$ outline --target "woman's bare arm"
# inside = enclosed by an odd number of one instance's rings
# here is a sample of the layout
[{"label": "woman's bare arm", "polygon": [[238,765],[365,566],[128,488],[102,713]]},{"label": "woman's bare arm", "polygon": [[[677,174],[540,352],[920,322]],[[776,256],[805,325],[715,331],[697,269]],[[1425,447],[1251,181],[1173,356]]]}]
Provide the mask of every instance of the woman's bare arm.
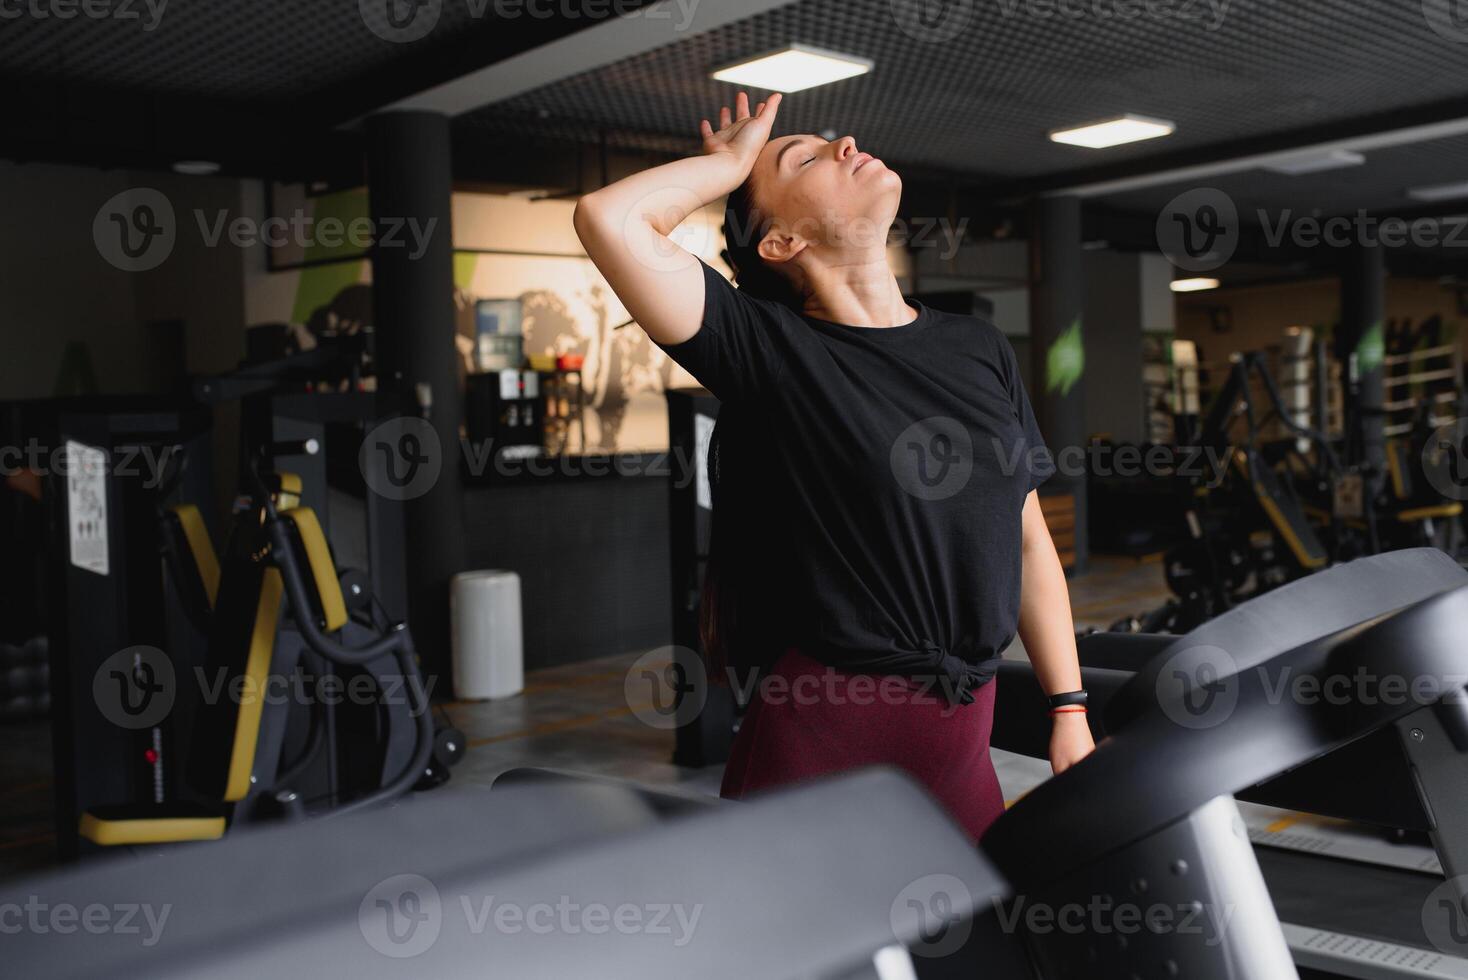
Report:
[{"label": "woman's bare arm", "polygon": [[701,125],[704,153],[643,171],[583,196],[575,207],[574,227],[588,254],[632,316],[654,341],[670,346],[690,339],[697,331],[703,314],[704,290],[701,270],[696,259],[668,237],[686,217],[729,193],[743,183],[769,136],[781,96],[775,93],[751,115],[747,96],[740,92],[734,110],[721,108],[718,132],[705,119]]},{"label": "woman's bare arm", "polygon": [[[1049,695],[1079,690],[1082,685],[1067,585],[1063,569],[1042,513],[1037,492],[1030,491],[1023,509],[1023,564],[1019,630],[1021,639],[1043,690]],[[1056,713],[1053,724],[1050,754],[1053,771],[1058,773],[1079,761],[1094,748],[1085,713]]]}]

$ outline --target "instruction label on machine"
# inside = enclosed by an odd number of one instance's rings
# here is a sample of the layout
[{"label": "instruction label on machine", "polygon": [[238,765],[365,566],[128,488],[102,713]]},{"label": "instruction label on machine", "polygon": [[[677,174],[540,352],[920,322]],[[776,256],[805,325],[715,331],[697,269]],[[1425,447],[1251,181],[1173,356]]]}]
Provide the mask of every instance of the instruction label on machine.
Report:
[{"label": "instruction label on machine", "polygon": [[715,419],[700,413],[695,413],[693,418],[694,426],[694,445],[696,484],[696,498],[697,506],[708,510],[712,509],[711,491],[707,466],[708,449],[715,423]]},{"label": "instruction label on machine", "polygon": [[104,450],[68,440],[65,445],[70,545],[70,561],[75,566],[100,575],[109,575],[106,479],[107,457]]}]

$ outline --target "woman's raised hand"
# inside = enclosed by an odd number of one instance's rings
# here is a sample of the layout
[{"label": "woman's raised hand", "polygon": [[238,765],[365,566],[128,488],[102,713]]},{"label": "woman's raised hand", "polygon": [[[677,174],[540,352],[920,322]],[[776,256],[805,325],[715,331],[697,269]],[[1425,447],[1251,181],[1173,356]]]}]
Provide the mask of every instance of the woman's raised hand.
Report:
[{"label": "woman's raised hand", "polygon": [[700,126],[704,152],[709,155],[728,154],[739,166],[741,183],[751,170],[758,155],[768,140],[782,96],[778,93],[772,94],[767,101],[760,103],[751,115],[747,93],[741,92],[737,96],[733,114],[727,106],[721,108],[719,116],[719,129],[715,131],[707,119],[703,119]]},{"label": "woman's raised hand", "polygon": [[716,202],[743,183],[768,140],[781,97],[774,93],[751,114],[748,96],[740,92],[732,114],[728,106],[721,110],[717,132],[706,119],[700,126],[704,151],[630,175],[579,198],[572,223],[588,254],[637,323],[660,345],[674,345],[690,339],[700,328],[705,304],[704,274],[697,259],[669,236],[690,214]]}]

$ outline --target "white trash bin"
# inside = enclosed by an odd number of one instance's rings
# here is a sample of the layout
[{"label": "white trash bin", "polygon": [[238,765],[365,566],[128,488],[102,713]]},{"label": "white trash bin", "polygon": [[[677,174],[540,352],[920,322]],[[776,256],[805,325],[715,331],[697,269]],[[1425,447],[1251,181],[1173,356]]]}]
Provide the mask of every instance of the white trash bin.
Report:
[{"label": "white trash bin", "polygon": [[466,700],[480,700],[510,697],[523,692],[524,677],[520,579],[515,572],[502,570],[480,570],[456,574],[452,579],[451,598],[455,697]]}]

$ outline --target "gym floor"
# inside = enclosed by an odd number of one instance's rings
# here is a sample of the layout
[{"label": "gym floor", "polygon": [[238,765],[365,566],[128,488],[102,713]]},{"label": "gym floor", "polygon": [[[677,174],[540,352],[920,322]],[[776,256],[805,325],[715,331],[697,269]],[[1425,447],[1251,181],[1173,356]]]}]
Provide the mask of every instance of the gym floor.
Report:
[{"label": "gym floor", "polygon": [[[469,753],[455,771],[449,787],[490,783],[505,770],[522,766],[565,768],[714,794],[718,792],[722,766],[690,769],[671,764],[673,734],[640,721],[623,692],[628,668],[646,651],[639,650],[532,672],[521,696],[492,702],[456,702],[445,705],[450,718],[469,738]],[[0,799],[0,878],[44,867],[53,860],[50,738],[48,722],[10,724],[0,729],[0,786],[7,786]],[[1071,600],[1077,627],[1106,627],[1113,620],[1160,605],[1168,596],[1159,560],[1092,556],[1089,571],[1071,579]],[[1012,780],[1005,778],[1037,763],[996,751],[996,766],[1007,796]],[[1016,642],[1005,656],[1023,657],[1023,648]]]}]

